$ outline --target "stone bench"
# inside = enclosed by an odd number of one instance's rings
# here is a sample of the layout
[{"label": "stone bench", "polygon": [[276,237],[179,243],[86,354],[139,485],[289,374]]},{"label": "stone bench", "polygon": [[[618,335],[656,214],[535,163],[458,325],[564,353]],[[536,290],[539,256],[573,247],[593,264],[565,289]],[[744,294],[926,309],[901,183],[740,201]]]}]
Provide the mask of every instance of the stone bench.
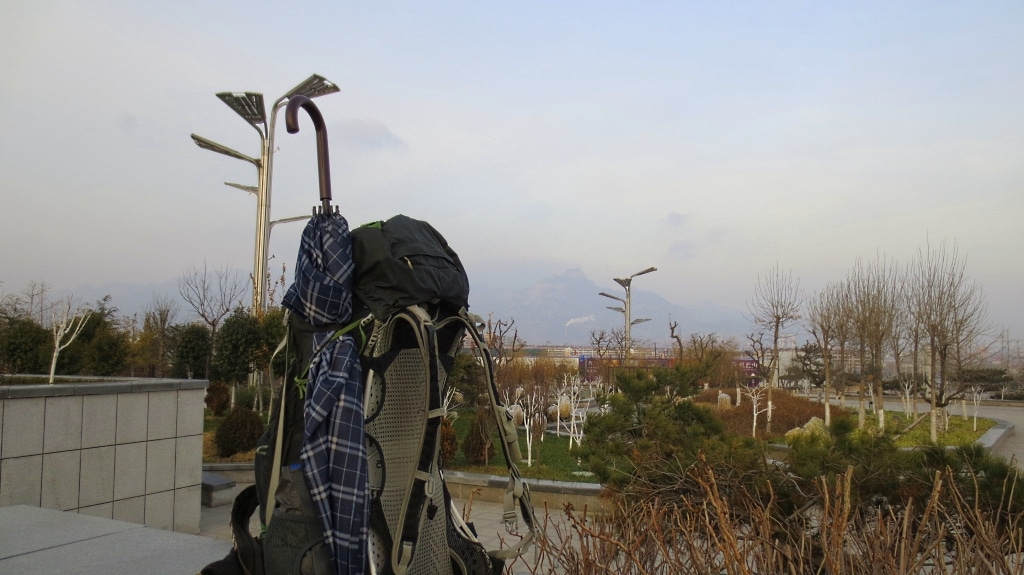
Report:
[{"label": "stone bench", "polygon": [[202,504],[207,507],[217,507],[223,505],[231,504],[234,499],[234,493],[233,489],[236,485],[235,481],[214,473],[205,471],[202,473],[201,496]]}]

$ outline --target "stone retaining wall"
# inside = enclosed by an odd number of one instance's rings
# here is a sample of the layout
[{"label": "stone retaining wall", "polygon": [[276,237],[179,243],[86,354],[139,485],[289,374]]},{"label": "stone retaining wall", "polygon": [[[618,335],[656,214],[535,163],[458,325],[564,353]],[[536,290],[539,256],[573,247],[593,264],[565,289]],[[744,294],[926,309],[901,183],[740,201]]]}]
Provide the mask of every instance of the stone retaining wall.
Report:
[{"label": "stone retaining wall", "polygon": [[[577,510],[587,509],[596,512],[604,510],[605,500],[601,497],[603,488],[600,484],[577,482],[565,482],[531,479],[525,479],[530,489],[531,499],[536,513],[541,514],[545,508],[553,512],[560,512],[568,502]],[[451,471],[445,471],[445,481],[453,498],[462,501],[474,500],[501,503],[504,498],[508,480],[507,476],[497,476]],[[221,464],[204,464],[203,469],[217,474],[241,484],[254,483],[252,463],[223,463]]]},{"label": "stone retaining wall", "polygon": [[133,379],[37,385],[0,386],[0,507],[22,504],[75,512],[188,533],[199,533],[202,461],[202,440],[205,380],[147,380]]}]

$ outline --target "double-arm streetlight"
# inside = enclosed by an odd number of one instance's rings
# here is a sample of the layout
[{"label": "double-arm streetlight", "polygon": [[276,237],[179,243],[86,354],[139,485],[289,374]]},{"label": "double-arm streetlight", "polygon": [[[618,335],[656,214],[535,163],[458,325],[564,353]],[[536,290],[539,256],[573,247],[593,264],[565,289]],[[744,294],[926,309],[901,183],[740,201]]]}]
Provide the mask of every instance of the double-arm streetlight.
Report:
[{"label": "double-arm streetlight", "polygon": [[266,291],[269,235],[272,227],[270,216],[272,169],[274,149],[273,145],[277,113],[292,96],[301,95],[311,98],[338,92],[338,86],[319,75],[314,74],[276,100],[271,108],[271,114],[268,122],[263,94],[254,92],[222,92],[215,95],[219,98],[256,130],[260,138],[260,158],[255,158],[194,134],[190,136],[199,147],[254,164],[257,170],[258,179],[255,187],[228,182],[224,184],[242,190],[257,196],[257,211],[253,268],[253,311],[263,311],[268,303]]},{"label": "double-arm streetlight", "polygon": [[599,292],[599,295],[619,301],[623,303],[624,307],[618,307],[608,306],[607,308],[624,314],[625,327],[624,338],[624,353],[623,358],[625,359],[631,351],[631,326],[651,320],[648,318],[640,318],[635,320],[631,319],[631,283],[634,278],[641,275],[657,271],[657,267],[650,267],[625,278],[614,278],[614,281],[623,287],[625,291],[625,299],[603,292]]}]

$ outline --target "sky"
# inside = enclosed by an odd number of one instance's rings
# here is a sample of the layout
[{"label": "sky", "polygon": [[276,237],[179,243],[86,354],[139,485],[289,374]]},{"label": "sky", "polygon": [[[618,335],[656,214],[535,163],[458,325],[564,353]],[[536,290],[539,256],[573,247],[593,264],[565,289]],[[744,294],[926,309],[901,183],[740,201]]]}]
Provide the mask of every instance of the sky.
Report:
[{"label": "sky", "polygon": [[[1021,2],[426,2],[108,1],[12,0],[0,10],[0,291],[16,294],[34,280],[68,292],[107,283],[171,283],[191,266],[229,267],[247,275],[252,267],[256,213],[254,197],[222,183],[257,184],[253,166],[194,146],[191,132],[258,157],[259,135],[214,95],[225,90],[263,92],[268,105],[313,72],[339,85],[341,92],[315,100],[327,123],[334,200],[352,226],[402,213],[431,222],[461,256],[474,286],[523,287],[574,268],[617,294],[613,280],[655,265],[659,271],[635,279],[633,291],[652,291],[682,306],[712,303],[745,312],[759,277],[777,265],[792,272],[807,293],[845,277],[858,257],[908,262],[927,244],[954,243],[986,295],[991,319],[1017,339],[1024,336],[1024,8]],[[286,133],[282,116],[276,127],[271,219],[308,214],[318,198],[314,134],[305,116],[296,135]],[[272,228],[270,271],[291,275],[302,224],[290,223]]]}]

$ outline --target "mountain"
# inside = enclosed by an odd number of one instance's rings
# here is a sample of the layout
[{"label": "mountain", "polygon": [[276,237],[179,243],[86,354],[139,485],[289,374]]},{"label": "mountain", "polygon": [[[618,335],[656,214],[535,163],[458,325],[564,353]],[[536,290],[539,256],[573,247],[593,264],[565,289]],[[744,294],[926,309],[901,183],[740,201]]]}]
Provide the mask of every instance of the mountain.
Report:
[{"label": "mountain", "polygon": [[[591,331],[621,329],[624,325],[623,313],[605,309],[610,305],[614,307],[618,303],[597,294],[605,290],[614,295],[625,295],[620,291],[601,288],[578,269],[572,269],[520,289],[498,289],[486,286],[473,286],[470,296],[471,311],[485,317],[490,314],[496,319],[514,320],[519,338],[531,344],[544,345],[583,345],[589,343]],[[741,338],[750,329],[740,311],[713,304],[690,305],[686,306],[675,304],[653,292],[633,289],[631,296],[631,319],[650,318],[652,320],[632,326],[631,335],[634,340],[645,340],[658,345],[671,345],[669,321],[678,322],[680,334],[685,338],[691,333],[715,333],[721,336]]]},{"label": "mountain", "polygon": [[[471,287],[470,299],[471,311],[482,316],[507,321],[514,319],[520,340],[539,345],[587,345],[592,331],[622,329],[624,322],[623,314],[605,308],[620,304],[597,294],[603,291],[619,296],[624,294],[620,288],[602,288],[577,269],[571,269],[519,289],[505,289],[476,284]],[[713,304],[677,305],[653,292],[634,289],[631,297],[632,319],[651,318],[651,321],[634,325],[631,331],[632,338],[660,345],[671,345],[669,321],[678,322],[683,338],[692,333],[715,333],[724,337],[735,337],[739,342],[751,328],[740,311]],[[195,319],[192,310],[179,296],[177,279],[145,284],[111,283],[100,285],[79,285],[73,293],[84,302],[92,304],[106,295],[111,295],[111,304],[123,315],[141,314],[153,301],[154,296],[168,297],[178,302],[177,322]]]}]

